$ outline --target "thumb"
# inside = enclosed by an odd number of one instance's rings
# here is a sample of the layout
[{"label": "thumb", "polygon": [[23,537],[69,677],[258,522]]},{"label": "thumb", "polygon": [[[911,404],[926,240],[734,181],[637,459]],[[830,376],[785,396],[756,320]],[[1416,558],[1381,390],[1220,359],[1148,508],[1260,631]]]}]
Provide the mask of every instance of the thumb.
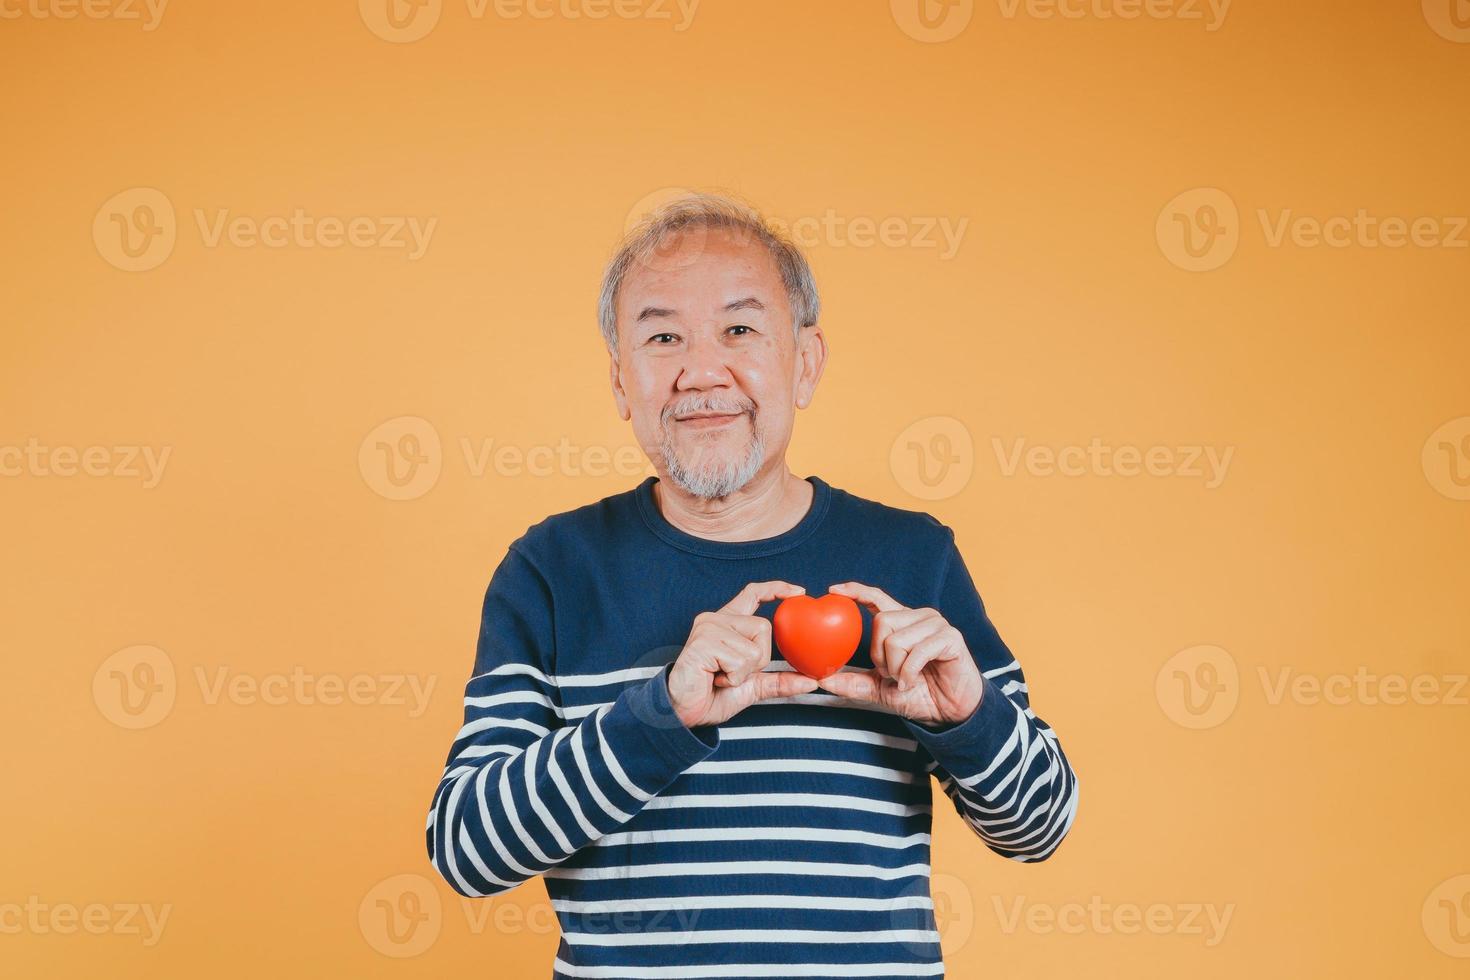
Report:
[{"label": "thumb", "polygon": [[821,689],[837,696],[865,702],[880,702],[880,683],[875,671],[867,671],[840,671],[820,680],[818,684]]},{"label": "thumb", "polygon": [[815,679],[793,671],[761,671],[753,677],[757,683],[756,701],[794,696],[811,693],[817,689],[818,683]]}]

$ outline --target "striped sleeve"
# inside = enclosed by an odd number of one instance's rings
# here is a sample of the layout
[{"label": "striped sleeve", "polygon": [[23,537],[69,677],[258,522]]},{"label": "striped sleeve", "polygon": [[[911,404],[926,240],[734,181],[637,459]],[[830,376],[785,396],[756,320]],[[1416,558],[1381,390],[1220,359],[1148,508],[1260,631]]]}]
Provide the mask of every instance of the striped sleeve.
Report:
[{"label": "striped sleeve", "polygon": [[905,722],[935,762],[929,766],[962,819],[989,848],[1002,856],[1023,862],[1042,861],[1052,855],[1072,826],[1078,801],[1077,777],[1055,733],[1030,707],[1028,687],[1021,667],[991,622],[951,533],[948,563],[936,608],[962,635],[982,674],[984,694],[975,713],[963,723],[941,727]]},{"label": "striped sleeve", "polygon": [[474,667],[465,691],[463,724],[454,737],[443,774],[435,789],[425,831],[429,862],[456,892],[471,898],[498,894],[563,862],[589,844],[632,819],[659,791],[718,747],[718,731],[712,727],[690,730],[674,714],[667,686],[667,668],[624,688],[616,699],[593,710],[574,724],[566,724],[555,676],[552,590],[530,559],[513,543],[494,573],[485,595]]}]

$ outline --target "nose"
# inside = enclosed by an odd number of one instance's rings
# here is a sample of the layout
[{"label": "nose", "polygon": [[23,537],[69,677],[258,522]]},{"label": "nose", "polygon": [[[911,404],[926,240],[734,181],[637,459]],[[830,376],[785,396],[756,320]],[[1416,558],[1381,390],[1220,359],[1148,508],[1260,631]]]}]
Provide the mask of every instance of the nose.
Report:
[{"label": "nose", "polygon": [[700,390],[732,386],[734,379],[726,361],[726,353],[717,340],[709,337],[705,331],[696,331],[687,348],[675,388],[680,391]]}]

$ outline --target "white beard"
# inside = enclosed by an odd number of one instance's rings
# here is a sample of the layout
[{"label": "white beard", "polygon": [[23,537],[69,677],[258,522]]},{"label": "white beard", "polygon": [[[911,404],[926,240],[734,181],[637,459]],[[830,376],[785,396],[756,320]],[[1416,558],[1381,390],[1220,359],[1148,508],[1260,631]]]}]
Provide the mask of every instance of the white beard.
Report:
[{"label": "white beard", "polygon": [[[744,457],[738,460],[716,459],[709,455],[702,443],[694,452],[696,459],[687,465],[677,452],[668,427],[664,429],[660,449],[670,479],[687,493],[703,499],[721,499],[739,490],[753,478],[764,463],[765,449],[759,430],[754,428],[749,415],[744,415],[745,420],[752,425],[752,436]],[[707,465],[700,465],[702,456],[709,458]]]}]

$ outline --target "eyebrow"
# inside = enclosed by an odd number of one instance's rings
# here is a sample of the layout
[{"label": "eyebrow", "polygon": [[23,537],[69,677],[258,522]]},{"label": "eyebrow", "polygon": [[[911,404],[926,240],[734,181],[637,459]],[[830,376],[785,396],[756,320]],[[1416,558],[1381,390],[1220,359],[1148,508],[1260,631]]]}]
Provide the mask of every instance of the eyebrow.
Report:
[{"label": "eyebrow", "polygon": [[[754,296],[749,296],[727,303],[723,308],[723,312],[734,312],[742,310],[752,310],[765,311],[767,306]],[[671,317],[676,313],[672,309],[650,306],[642,309],[636,318],[636,322],[641,323],[650,319]]]}]

